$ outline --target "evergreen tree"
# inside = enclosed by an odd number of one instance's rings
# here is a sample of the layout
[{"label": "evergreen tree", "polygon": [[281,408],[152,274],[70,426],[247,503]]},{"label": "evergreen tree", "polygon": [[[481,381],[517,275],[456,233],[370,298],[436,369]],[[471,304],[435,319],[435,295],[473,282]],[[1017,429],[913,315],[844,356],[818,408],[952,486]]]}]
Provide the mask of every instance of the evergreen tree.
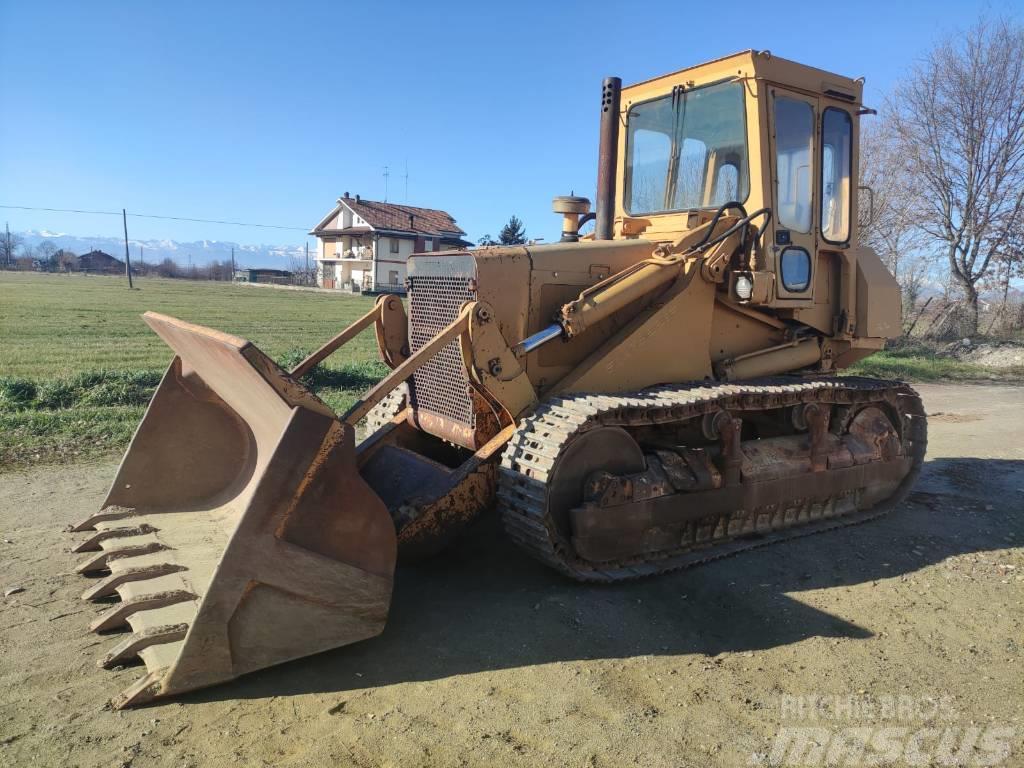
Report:
[{"label": "evergreen tree", "polygon": [[513,215],[499,233],[499,242],[503,245],[514,245],[526,243],[526,236],[524,224],[517,216]]}]

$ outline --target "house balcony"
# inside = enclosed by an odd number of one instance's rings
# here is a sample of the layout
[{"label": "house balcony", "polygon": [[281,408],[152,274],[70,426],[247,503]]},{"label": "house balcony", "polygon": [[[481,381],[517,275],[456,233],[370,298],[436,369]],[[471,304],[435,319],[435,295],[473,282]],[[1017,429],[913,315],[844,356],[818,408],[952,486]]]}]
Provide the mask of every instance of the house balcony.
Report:
[{"label": "house balcony", "polygon": [[346,248],[338,247],[334,252],[326,251],[320,261],[341,262],[352,265],[361,266],[368,266],[372,263],[373,257],[373,251],[372,247],[366,246],[355,246]]},{"label": "house balcony", "polygon": [[368,264],[373,260],[373,248],[366,246],[356,246],[344,251],[341,258],[347,262],[361,262]]}]

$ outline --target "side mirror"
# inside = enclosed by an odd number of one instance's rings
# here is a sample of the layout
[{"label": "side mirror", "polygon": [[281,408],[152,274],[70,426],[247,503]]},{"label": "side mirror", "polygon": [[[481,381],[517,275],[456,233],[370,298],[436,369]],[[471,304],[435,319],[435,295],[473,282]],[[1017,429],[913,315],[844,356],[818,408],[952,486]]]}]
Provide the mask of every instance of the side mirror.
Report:
[{"label": "side mirror", "polygon": [[[870,226],[874,219],[874,193],[872,187],[865,185],[860,185],[858,188],[858,226],[863,227]],[[869,202],[867,208],[860,203],[866,194]]]}]

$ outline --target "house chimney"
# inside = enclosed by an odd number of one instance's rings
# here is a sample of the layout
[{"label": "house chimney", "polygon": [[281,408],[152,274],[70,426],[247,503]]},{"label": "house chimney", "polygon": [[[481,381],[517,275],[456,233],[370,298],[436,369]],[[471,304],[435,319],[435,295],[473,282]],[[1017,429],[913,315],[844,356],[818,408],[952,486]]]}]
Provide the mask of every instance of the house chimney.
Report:
[{"label": "house chimney", "polygon": [[410,213],[409,216],[409,220],[410,228],[414,228],[415,215]]},{"label": "house chimney", "polygon": [[357,193],[355,196],[355,201],[358,203],[362,202],[361,201],[360,195]]},{"label": "house chimney", "polygon": [[343,198],[347,198],[346,199],[350,196],[348,191],[345,191],[343,194]]}]

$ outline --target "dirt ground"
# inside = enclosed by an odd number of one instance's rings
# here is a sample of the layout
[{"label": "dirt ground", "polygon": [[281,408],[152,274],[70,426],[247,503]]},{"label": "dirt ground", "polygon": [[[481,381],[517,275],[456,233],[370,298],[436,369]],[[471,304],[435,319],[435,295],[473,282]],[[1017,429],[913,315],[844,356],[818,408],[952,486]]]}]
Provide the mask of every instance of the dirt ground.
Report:
[{"label": "dirt ground", "polygon": [[1000,342],[996,341],[972,342],[968,338],[967,343],[959,341],[947,345],[942,354],[959,360],[993,368],[1019,368],[1024,366],[1024,346],[1021,342],[1005,341]]},{"label": "dirt ground", "polygon": [[450,554],[424,567],[400,569],[390,623],[381,638],[281,666],[168,703],[126,712],[110,712],[106,700],[142,675],[139,667],[104,672],[94,662],[117,638],[93,636],[86,625],[101,608],[78,600],[87,580],[70,572],[77,558],[62,527],[98,508],[114,465],[53,467],[0,475],[0,589],[25,588],[0,601],[0,766],[26,766],[414,766],[418,765],[725,766],[780,763],[776,739],[788,726],[825,725],[826,737],[846,726],[908,725],[958,731],[1001,727],[1003,752],[966,751],[953,763],[925,755],[925,764],[971,764],[994,753],[1002,765],[1024,765],[1024,387],[921,385],[930,420],[929,461],[910,502],[880,521],[778,545],[663,578],[610,588],[578,586],[520,555],[490,522],[482,524]]}]

